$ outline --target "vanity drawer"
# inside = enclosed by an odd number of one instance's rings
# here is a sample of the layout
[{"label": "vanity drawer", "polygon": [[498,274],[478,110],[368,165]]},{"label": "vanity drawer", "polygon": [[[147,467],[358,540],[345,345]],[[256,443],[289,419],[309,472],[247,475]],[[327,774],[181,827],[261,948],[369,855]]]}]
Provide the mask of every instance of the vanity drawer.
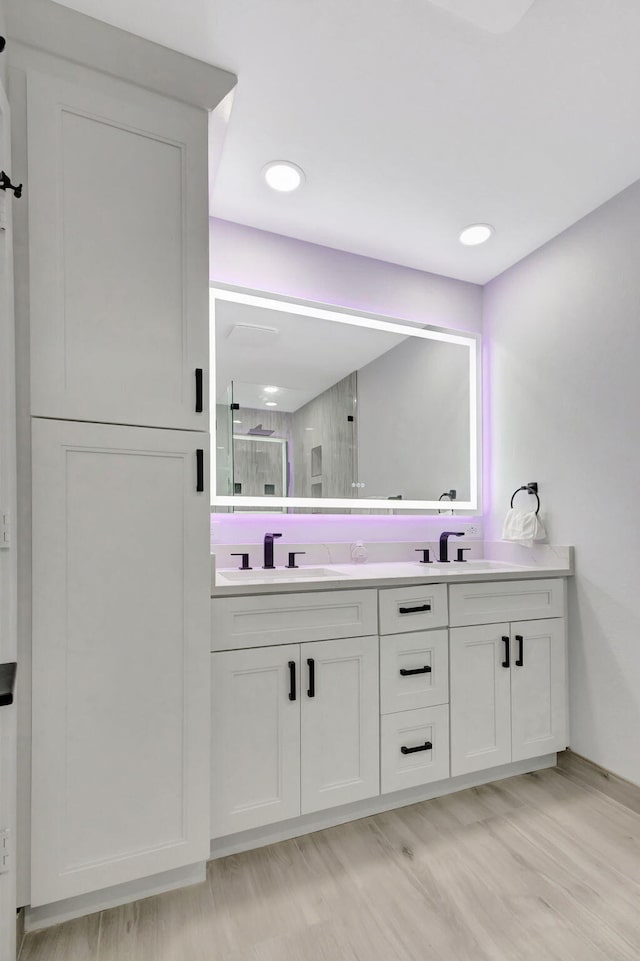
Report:
[{"label": "vanity drawer", "polygon": [[449,698],[448,675],[448,630],[443,629],[382,636],[380,640],[380,662],[381,714],[389,714],[448,703]]},{"label": "vanity drawer", "polygon": [[565,616],[564,593],[565,586],[563,578],[549,578],[517,581],[485,582],[449,585],[450,626],[469,626],[517,620],[527,620]]},{"label": "vanity drawer", "polygon": [[379,589],[380,635],[417,631],[446,626],[448,622],[446,585],[434,584],[411,587]]},{"label": "vanity drawer", "polygon": [[212,599],[212,651],[248,648],[331,639],[376,635],[378,631],[376,593],[374,589],[246,596]]},{"label": "vanity drawer", "polygon": [[[449,778],[449,708],[447,704],[428,708],[383,716],[381,720],[381,793],[389,793]],[[408,753],[402,751],[403,746]]]}]

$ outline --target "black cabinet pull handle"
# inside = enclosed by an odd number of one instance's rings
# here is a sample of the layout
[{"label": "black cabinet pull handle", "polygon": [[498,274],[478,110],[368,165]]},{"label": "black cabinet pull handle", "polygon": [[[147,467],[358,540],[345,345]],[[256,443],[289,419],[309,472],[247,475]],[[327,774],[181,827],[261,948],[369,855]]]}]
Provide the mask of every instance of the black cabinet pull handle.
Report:
[{"label": "black cabinet pull handle", "polygon": [[196,466],[197,470],[196,489],[197,492],[204,492],[204,449],[196,449]]},{"label": "black cabinet pull handle", "polygon": [[510,668],[510,638],[507,636],[503,636],[502,639],[505,645],[505,658],[502,664],[503,668]]},{"label": "black cabinet pull handle", "polygon": [[15,199],[19,199],[22,195],[23,184],[17,185],[12,184],[10,178],[5,171],[0,171],[0,190],[6,191],[7,190],[13,190]]},{"label": "black cabinet pull handle", "polygon": [[195,368],[195,389],[196,393],[195,400],[195,413],[203,413],[203,368]]},{"label": "black cabinet pull handle", "polygon": [[289,701],[296,701],[296,661],[289,661],[288,664],[290,680]]},{"label": "black cabinet pull handle", "polygon": [[523,657],[524,639],[522,635],[516,635],[515,638],[519,645],[517,658],[515,661],[515,665],[521,667],[524,665]]},{"label": "black cabinet pull handle", "polygon": [[409,676],[429,673],[433,672],[431,666],[427,665],[421,668],[411,669],[400,669],[399,674],[404,677]]},{"label": "black cabinet pull handle", "polygon": [[411,607],[399,607],[398,610],[400,614],[406,614],[422,612],[431,610],[431,604],[427,603],[422,605]]},{"label": "black cabinet pull handle", "polygon": [[430,741],[426,741],[423,745],[412,747],[401,746],[401,753],[405,755],[420,752],[427,751],[432,749],[432,744]]},{"label": "black cabinet pull handle", "polygon": [[16,661],[0,664],[0,706],[10,706],[14,701],[14,693],[17,665]]},{"label": "black cabinet pull handle", "polygon": [[308,658],[307,663],[309,671],[309,686],[307,692],[308,697],[311,698],[315,697],[315,660],[312,658]]}]

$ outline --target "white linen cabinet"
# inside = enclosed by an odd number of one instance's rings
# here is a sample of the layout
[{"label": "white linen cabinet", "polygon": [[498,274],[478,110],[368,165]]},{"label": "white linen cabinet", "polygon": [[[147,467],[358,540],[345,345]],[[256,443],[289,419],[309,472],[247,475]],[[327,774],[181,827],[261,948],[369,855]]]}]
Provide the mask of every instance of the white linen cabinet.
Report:
[{"label": "white linen cabinet", "polygon": [[207,859],[209,843],[209,717],[208,698],[209,575],[208,492],[198,492],[198,461],[207,464],[207,437],[199,433],[35,419],[32,428],[33,486],[33,703],[32,905],[44,904]]},{"label": "white linen cabinet", "polygon": [[[30,358],[23,348],[22,365],[30,364],[32,536],[32,668],[31,875],[28,902],[34,908],[161,874],[164,887],[185,877],[184,869],[207,860],[209,849],[210,690],[208,669],[210,620],[208,355],[209,351],[208,206],[208,114],[235,84],[233,76],[57,6],[15,3],[13,22],[22,42],[12,45],[12,76],[19,106],[26,213],[19,244],[21,271],[30,283],[19,310],[29,327]],[[69,60],[48,53],[42,17],[47,17],[56,51],[69,51]],[[95,895],[92,904],[127,896],[128,888]],[[73,40],[65,28],[71,18],[78,31]],[[107,73],[80,65],[98,61]]]}]

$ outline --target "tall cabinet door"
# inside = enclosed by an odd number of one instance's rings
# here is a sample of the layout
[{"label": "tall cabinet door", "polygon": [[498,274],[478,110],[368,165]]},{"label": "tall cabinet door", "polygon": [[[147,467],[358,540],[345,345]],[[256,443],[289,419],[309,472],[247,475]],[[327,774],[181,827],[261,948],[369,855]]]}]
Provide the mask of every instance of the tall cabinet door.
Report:
[{"label": "tall cabinet door", "polygon": [[[15,543],[16,499],[16,449],[14,315],[13,286],[13,241],[12,218],[13,193],[0,190],[0,511],[8,514],[13,532],[14,544],[8,533],[0,538],[0,664],[17,661],[17,555]],[[6,865],[0,872],[0,958],[16,958],[16,860],[17,704],[0,706],[0,826],[9,830],[11,847]],[[10,134],[10,110],[2,80],[0,75],[0,169],[12,173]],[[0,31],[4,32],[3,13],[5,4],[0,0]]]},{"label": "tall cabinet door", "polygon": [[[73,84],[60,77],[29,72],[27,91],[29,152],[28,165],[32,415],[66,419],[208,431],[206,376],[208,359],[208,304],[207,113],[77,66]],[[203,370],[202,405],[199,378],[195,370]]]},{"label": "tall cabinet door", "polygon": [[211,654],[212,690],[212,793],[211,833],[214,838],[298,816],[300,812],[300,707],[299,672],[300,650],[298,644],[216,653]]},{"label": "tall cabinet door", "polygon": [[209,554],[207,485],[197,484],[199,461],[208,464],[206,449],[199,459],[195,448],[206,444],[205,434],[43,420],[33,420],[33,710],[32,905],[41,905],[207,859],[209,848]]},{"label": "tall cabinet door", "polygon": [[511,759],[510,682],[510,658],[506,659],[507,643],[502,639],[509,636],[509,624],[457,628],[450,630],[450,689],[451,775],[455,776],[508,763]]},{"label": "tall cabinet door", "polygon": [[512,699],[512,757],[514,761],[526,759],[562,750],[567,746],[566,646],[565,619],[555,618],[511,624],[513,655],[511,683]]},{"label": "tall cabinet door", "polygon": [[302,762],[302,813],[306,814],[378,795],[380,791],[379,774],[379,725],[378,640],[377,636],[302,644],[301,738]]}]

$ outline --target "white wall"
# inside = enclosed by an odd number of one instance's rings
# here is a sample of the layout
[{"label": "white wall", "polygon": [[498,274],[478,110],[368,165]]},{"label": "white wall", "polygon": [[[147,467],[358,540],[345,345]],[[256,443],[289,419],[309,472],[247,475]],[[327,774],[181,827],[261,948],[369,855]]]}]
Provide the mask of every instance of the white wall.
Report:
[{"label": "white wall", "polygon": [[502,518],[512,491],[522,483],[538,480],[551,543],[576,545],[577,575],[570,588],[571,747],[578,753],[640,785],[640,516],[638,490],[640,482],[640,267],[637,238],[640,221],[640,186],[638,182],[485,287],[484,317],[487,352],[485,434],[490,437],[489,496],[493,506],[487,521],[486,536],[499,536]]}]

